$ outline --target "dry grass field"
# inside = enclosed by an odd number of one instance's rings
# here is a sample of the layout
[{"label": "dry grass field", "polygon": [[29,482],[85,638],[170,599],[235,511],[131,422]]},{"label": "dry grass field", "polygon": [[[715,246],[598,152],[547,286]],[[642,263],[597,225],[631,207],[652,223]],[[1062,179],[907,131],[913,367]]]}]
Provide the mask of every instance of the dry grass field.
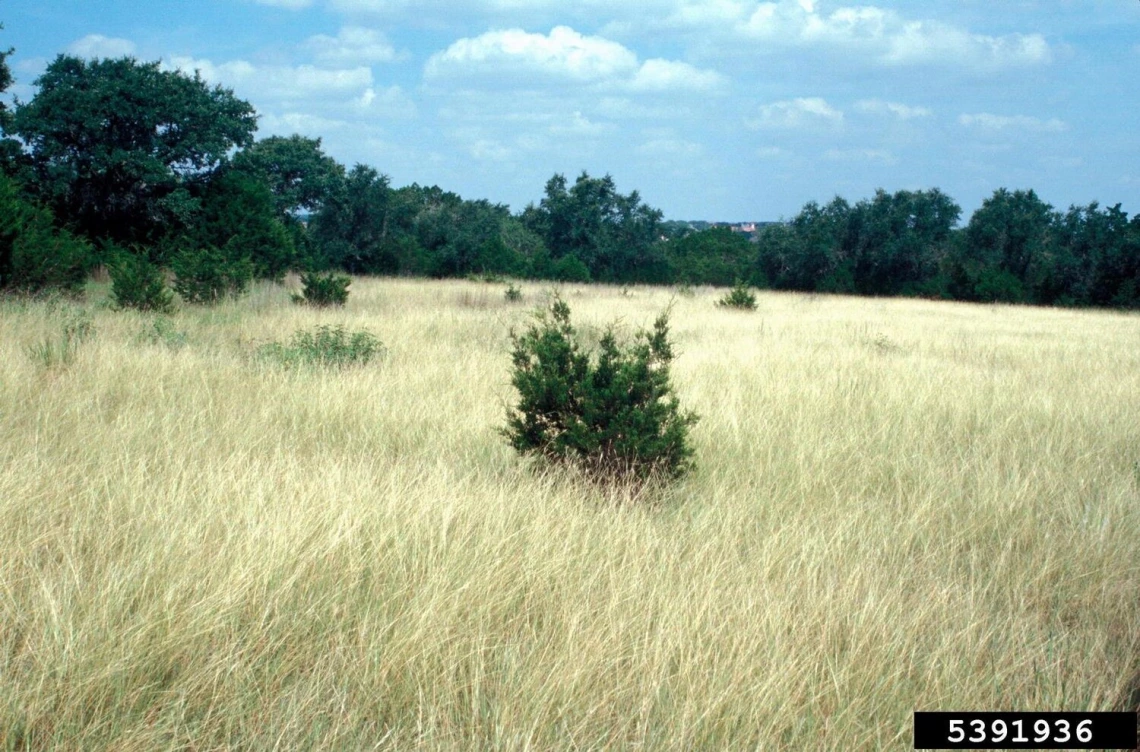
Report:
[{"label": "dry grass field", "polygon": [[[543,288],[525,283],[523,304],[507,304],[500,284],[358,278],[346,309],[321,312],[289,303],[289,290],[268,284],[216,309],[183,307],[157,335],[153,316],[109,310],[98,286],[84,303],[0,302],[0,749],[150,750],[279,749],[623,749],[906,750],[914,709],[1107,710],[1133,705],[1140,666],[1140,315],[764,293],[754,314],[716,308],[717,289],[675,298],[676,393],[703,418],[693,430],[697,471],[663,493],[640,499],[530,467],[497,434],[510,399],[508,330],[525,323]],[[257,345],[320,323],[370,329],[386,344],[385,357],[361,368],[287,369],[251,357]],[[631,332],[650,323],[674,294],[668,289],[567,286],[563,293],[587,339],[615,317]],[[92,329],[69,354],[58,350],[65,326]]]}]

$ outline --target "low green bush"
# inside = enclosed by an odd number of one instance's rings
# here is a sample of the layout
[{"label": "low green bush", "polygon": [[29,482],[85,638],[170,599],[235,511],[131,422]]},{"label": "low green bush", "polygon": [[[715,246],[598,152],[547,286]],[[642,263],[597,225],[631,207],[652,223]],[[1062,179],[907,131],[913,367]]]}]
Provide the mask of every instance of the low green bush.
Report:
[{"label": "low green bush", "polygon": [[293,296],[294,302],[307,304],[319,307],[345,306],[349,293],[348,288],[351,283],[351,278],[347,275],[335,272],[322,273],[314,272],[306,272],[301,275],[302,294]]},{"label": "low green bush", "polygon": [[113,254],[108,269],[111,280],[111,297],[115,307],[120,309],[131,308],[142,311],[153,311],[159,313],[169,313],[174,309],[173,296],[168,287],[162,270],[150,262],[143,253],[131,253],[120,250]]},{"label": "low green bush", "polygon": [[549,462],[574,464],[595,479],[608,480],[680,476],[692,468],[692,452],[687,430],[699,420],[695,414],[681,410],[669,379],[669,366],[674,356],[669,338],[668,311],[655,321],[652,332],[642,331],[626,347],[619,345],[613,324],[606,328],[600,339],[596,359],[583,351],[570,321],[570,307],[556,294],[547,310],[537,313],[535,322],[521,335],[512,332],[513,385],[519,394],[519,402],[510,412],[503,432],[511,445],[522,454],[538,456]]},{"label": "low green bush", "polygon": [[194,304],[214,305],[227,297],[238,297],[247,290],[253,278],[253,265],[248,257],[235,255],[225,248],[220,249],[212,246],[194,250],[184,250],[176,254],[171,261],[171,268],[175,275],[174,289],[184,301]]},{"label": "low green bush", "polygon": [[366,330],[352,332],[341,326],[319,326],[310,331],[298,330],[288,344],[275,342],[262,345],[258,350],[258,355],[261,359],[274,362],[289,367],[308,365],[331,367],[342,367],[365,364],[383,355],[386,349],[379,339]]},{"label": "low green bush", "polygon": [[718,301],[718,306],[745,310],[755,310],[757,306],[756,296],[750,291],[750,287],[741,280],[737,280],[736,284],[729,293],[728,293]]},{"label": "low green bush", "polygon": [[507,302],[520,302],[523,298],[522,290],[512,283],[508,285],[504,293],[504,297]]}]

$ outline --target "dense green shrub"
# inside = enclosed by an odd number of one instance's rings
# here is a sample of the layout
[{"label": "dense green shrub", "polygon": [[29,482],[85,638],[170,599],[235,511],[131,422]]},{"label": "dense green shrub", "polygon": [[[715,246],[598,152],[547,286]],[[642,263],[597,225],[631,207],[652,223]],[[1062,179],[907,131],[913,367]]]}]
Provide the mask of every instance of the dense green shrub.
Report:
[{"label": "dense green shrub", "polygon": [[119,251],[113,255],[108,267],[112,283],[111,296],[116,307],[167,313],[173,310],[173,296],[167,285],[165,277],[161,269],[149,261],[144,254]]},{"label": "dense green shrub", "polygon": [[332,272],[325,273],[307,272],[300,275],[303,287],[301,294],[293,297],[293,301],[319,307],[340,306],[345,306],[349,293],[348,288],[351,283],[351,278],[343,274]]},{"label": "dense green shrub", "polygon": [[522,336],[512,333],[513,385],[520,394],[518,406],[510,411],[504,435],[519,453],[536,455],[554,463],[572,463],[598,479],[677,477],[691,468],[692,449],[688,441],[688,430],[698,419],[693,413],[681,411],[669,380],[669,367],[674,355],[668,337],[668,313],[662,314],[656,321],[652,332],[641,331],[625,349],[619,345],[612,325],[601,335],[596,360],[579,348],[568,305],[556,294],[548,310],[537,313],[535,322]]},{"label": "dense green shrub", "polygon": [[53,289],[71,293],[82,292],[91,262],[91,247],[86,241],[57,226],[50,210],[36,204],[21,194],[19,187],[10,177],[0,172],[0,290],[11,290],[28,293],[36,293]]},{"label": "dense green shrub", "polygon": [[173,257],[171,267],[176,276],[174,288],[187,303],[214,304],[229,296],[236,297],[245,292],[253,278],[253,265],[248,257],[235,255],[227,249],[209,246],[191,251],[182,251]]},{"label": "dense green shrub", "polygon": [[258,351],[259,357],[287,366],[311,365],[339,367],[364,364],[383,355],[385,349],[381,341],[367,330],[351,332],[342,326],[319,326],[311,331],[298,330],[287,345],[275,342],[262,345]]},{"label": "dense green shrub", "polygon": [[523,293],[521,289],[512,283],[508,285],[504,293],[504,297],[507,302],[520,302],[523,298]]},{"label": "dense green shrub", "polygon": [[241,172],[232,170],[222,172],[214,176],[203,199],[201,212],[189,235],[191,247],[224,249],[225,255],[231,259],[249,259],[253,276],[282,281],[287,271],[298,264],[298,250],[289,229],[275,211],[274,198],[267,184]]},{"label": "dense green shrub", "polygon": [[743,310],[755,310],[757,306],[756,297],[750,290],[749,286],[742,281],[738,279],[733,289],[718,301],[718,305],[724,307],[735,308]]},{"label": "dense green shrub", "polygon": [[586,264],[577,257],[572,255],[567,255],[554,262],[551,268],[551,275],[555,280],[567,282],[576,282],[585,283],[591,280],[590,271]]}]

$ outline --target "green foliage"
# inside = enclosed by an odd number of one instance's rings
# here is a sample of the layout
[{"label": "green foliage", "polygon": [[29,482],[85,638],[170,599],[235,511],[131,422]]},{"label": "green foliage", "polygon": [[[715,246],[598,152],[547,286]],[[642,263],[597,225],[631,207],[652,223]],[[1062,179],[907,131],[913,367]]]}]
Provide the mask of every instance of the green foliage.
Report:
[{"label": "green foliage", "polygon": [[[3,94],[12,85],[13,81],[9,67],[7,63],[7,57],[15,52],[13,48],[9,48],[5,50],[0,50],[0,94]],[[0,100],[0,133],[8,126],[10,119],[10,114],[5,103]],[[0,30],[4,26],[0,23]]]},{"label": "green foliage", "polygon": [[12,132],[28,145],[38,191],[65,223],[73,224],[90,239],[110,239],[122,243],[152,243],[187,224],[196,208],[194,186],[216,168],[233,148],[251,144],[257,118],[251,105],[221,87],[210,88],[200,77],[162,69],[160,62],[142,63],[130,58],[88,60],[60,55],[35,82],[38,90],[32,101],[20,104],[14,112]]},{"label": "green foliage", "polygon": [[175,275],[174,289],[184,301],[194,304],[215,304],[227,297],[237,297],[245,292],[253,278],[253,263],[246,257],[234,257],[227,248],[220,249],[208,246],[195,250],[184,250],[175,255],[171,263],[171,268]]},{"label": "green foliage", "polygon": [[54,219],[50,211],[27,198],[12,179],[0,171],[0,290],[10,290],[27,293],[37,293],[54,289],[77,294],[83,288],[91,262],[92,250],[87,242],[56,226]]},{"label": "green foliage", "polygon": [[108,268],[112,284],[111,296],[117,308],[132,308],[142,311],[153,311],[159,313],[169,313],[174,309],[173,296],[167,285],[165,276],[159,267],[148,260],[144,252],[131,253],[121,250],[115,250]]},{"label": "green foliage", "polygon": [[65,309],[61,330],[58,334],[45,337],[28,348],[29,357],[46,369],[69,366],[73,363],[81,344],[95,336],[95,328],[87,312],[81,309],[70,309]]},{"label": "green foliage", "polygon": [[437,187],[426,188],[412,186],[401,190],[402,200],[415,209],[414,230],[416,239],[425,260],[427,273],[436,277],[461,276],[471,273],[520,276],[526,272],[525,262],[502,238],[504,224],[509,216],[508,207],[483,200],[464,200],[457,194],[444,191]]},{"label": "green foliage", "polygon": [[738,279],[734,287],[723,297],[718,302],[718,306],[746,310],[755,310],[757,306],[756,296],[750,291],[750,287],[742,281]]},{"label": "green foliage", "polygon": [[974,286],[973,290],[962,290],[965,296],[973,299],[1018,302],[1033,298],[1046,278],[1047,272],[1043,263],[1053,250],[1053,226],[1057,218],[1051,206],[1039,199],[1033,191],[1009,191],[1003,188],[996,191],[973,215],[965,231],[964,255],[960,260]]},{"label": "green foliage", "polygon": [[523,293],[521,289],[512,283],[508,285],[504,293],[505,300],[508,302],[520,302],[523,298]]},{"label": "green foliage", "polygon": [[676,477],[691,469],[692,449],[688,441],[688,430],[698,420],[694,414],[681,411],[669,379],[669,366],[673,358],[666,312],[657,319],[652,332],[639,331],[634,342],[624,348],[619,345],[612,324],[602,335],[595,360],[581,350],[567,304],[556,294],[548,310],[537,313],[535,322],[522,336],[512,332],[513,385],[519,394],[519,404],[509,412],[504,435],[516,450],[556,463],[572,463],[597,479]]},{"label": "green foliage", "polygon": [[736,232],[726,227],[715,227],[702,231],[692,232],[664,244],[666,257],[668,261],[670,278],[692,284],[702,284],[725,286],[733,284],[735,280],[748,277],[755,260],[756,250],[744,234]]},{"label": "green foliage", "polygon": [[[592,178],[584,171],[570,188],[564,175],[555,175],[546,184],[544,197],[538,206],[529,205],[520,217],[527,228],[542,238],[554,259],[574,258],[586,267],[591,279],[609,282],[665,282],[668,274],[662,251],[658,243],[662,213],[642,203],[637,190],[625,195],[618,193],[612,177]],[[555,279],[569,279],[557,275]]]},{"label": "green foliage", "polygon": [[300,275],[303,287],[302,294],[293,298],[295,302],[304,303],[318,307],[345,306],[349,293],[348,288],[351,283],[351,278],[343,274],[332,272],[325,273],[307,272]]},{"label": "green foliage", "polygon": [[590,271],[584,262],[576,256],[569,255],[558,259],[551,267],[551,277],[557,281],[582,283],[589,282],[591,278]]},{"label": "green foliage", "polygon": [[320,211],[315,214],[310,224],[310,234],[321,264],[344,270],[351,274],[395,273],[401,269],[400,252],[409,248],[399,242],[411,223],[409,213],[395,200],[387,177],[364,165],[357,165],[348,174],[344,181],[327,196]]},{"label": "green foliage", "polygon": [[319,326],[311,331],[297,330],[288,344],[273,342],[261,346],[258,351],[259,357],[289,367],[308,365],[328,367],[342,367],[365,364],[383,355],[385,350],[381,341],[367,330],[351,332],[342,326]]},{"label": "green foliage", "polygon": [[323,153],[320,138],[312,139],[297,135],[288,137],[272,136],[261,140],[236,155],[233,161],[236,170],[250,175],[267,185],[272,194],[275,211],[282,220],[301,212],[318,212],[327,199],[340,188],[345,176],[343,166]]},{"label": "green foliage", "polygon": [[853,205],[838,197],[823,206],[811,201],[789,223],[764,227],[758,234],[758,269],[752,280],[766,279],[778,289],[873,295],[901,295],[929,289],[952,246],[953,228],[961,213],[960,206],[936,188],[926,191],[901,191],[891,194],[879,189],[873,198]]},{"label": "green foliage", "polygon": [[182,242],[191,246],[224,248],[230,258],[248,258],[252,264],[254,276],[281,281],[288,270],[298,265],[299,260],[292,234],[274,207],[274,198],[268,186],[259,179],[235,170],[219,170],[210,181],[201,202],[201,210]]}]

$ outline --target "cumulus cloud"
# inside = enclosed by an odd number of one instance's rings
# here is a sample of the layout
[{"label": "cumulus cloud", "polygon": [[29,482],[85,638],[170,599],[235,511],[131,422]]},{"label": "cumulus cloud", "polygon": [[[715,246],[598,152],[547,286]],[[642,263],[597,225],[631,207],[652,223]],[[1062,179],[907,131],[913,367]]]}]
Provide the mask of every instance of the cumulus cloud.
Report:
[{"label": "cumulus cloud", "polygon": [[174,57],[164,62],[168,67],[190,73],[198,71],[205,80],[231,88],[245,96],[283,100],[317,100],[340,99],[362,96],[373,86],[372,69],[362,66],[350,68],[331,69],[319,68],[312,65],[286,66],[260,66],[241,59],[217,64],[211,61],[184,57]]},{"label": "cumulus cloud", "polygon": [[904,104],[874,99],[867,99],[856,102],[855,109],[862,113],[895,117],[902,120],[908,120],[916,118],[928,117],[933,114],[931,110],[925,107],[910,106]]},{"label": "cumulus cloud", "polygon": [[136,50],[136,46],[132,41],[125,39],[108,37],[98,34],[90,34],[74,42],[68,46],[67,51],[74,55],[85,58],[115,58],[133,55]]},{"label": "cumulus cloud", "polygon": [[1045,121],[1035,117],[1020,115],[1011,116],[997,115],[989,113],[976,113],[959,115],[958,121],[962,126],[990,132],[1003,131],[1010,129],[1021,131],[1059,133],[1068,130],[1068,125],[1062,120],[1054,118]]},{"label": "cumulus cloud", "polygon": [[489,32],[474,38],[462,38],[429,59],[425,72],[429,77],[506,73],[525,70],[580,81],[594,81],[620,75],[629,75],[637,70],[637,56],[622,45],[600,37],[583,35],[566,26],[557,26],[547,35],[531,33],[518,29]]},{"label": "cumulus cloud", "polygon": [[629,85],[631,89],[638,91],[690,90],[705,91],[720,88],[724,82],[724,77],[715,71],[699,69],[687,63],[660,59],[651,59],[645,61],[637,71]]},{"label": "cumulus cloud", "polygon": [[996,36],[974,33],[956,26],[936,21],[908,19],[895,11],[875,6],[838,7],[828,13],[816,8],[816,3],[802,0],[757,3],[747,19],[736,25],[737,30],[746,36],[774,45],[829,47],[865,55],[884,65],[940,64],[981,69],[994,69],[1048,63],[1051,59],[1051,49],[1042,34],[1011,34]]},{"label": "cumulus cloud", "polygon": [[340,30],[336,37],[325,35],[318,35],[310,37],[303,46],[312,53],[317,61],[326,64],[337,65],[367,64],[392,61],[398,58],[396,50],[382,33],[375,30],[357,26],[346,26]]},{"label": "cumulus cloud", "polygon": [[844,113],[831,106],[823,98],[811,97],[775,102],[760,106],[759,117],[747,120],[747,125],[753,129],[766,128],[796,129],[827,128],[837,128],[842,126],[844,121]]},{"label": "cumulus cloud", "polygon": [[633,51],[618,43],[599,36],[586,36],[567,26],[557,26],[548,34],[530,33],[518,28],[488,32],[477,37],[460,39],[429,59],[424,70],[428,79],[485,78],[543,79],[626,88],[632,91],[704,91],[720,87],[724,78],[714,71],[700,69],[686,63],[654,58],[641,63]]},{"label": "cumulus cloud", "polygon": [[285,133],[306,135],[312,137],[321,137],[350,128],[351,124],[343,120],[322,117],[311,113],[287,112],[280,115],[272,114],[263,115],[259,121],[259,131],[266,134]]}]

